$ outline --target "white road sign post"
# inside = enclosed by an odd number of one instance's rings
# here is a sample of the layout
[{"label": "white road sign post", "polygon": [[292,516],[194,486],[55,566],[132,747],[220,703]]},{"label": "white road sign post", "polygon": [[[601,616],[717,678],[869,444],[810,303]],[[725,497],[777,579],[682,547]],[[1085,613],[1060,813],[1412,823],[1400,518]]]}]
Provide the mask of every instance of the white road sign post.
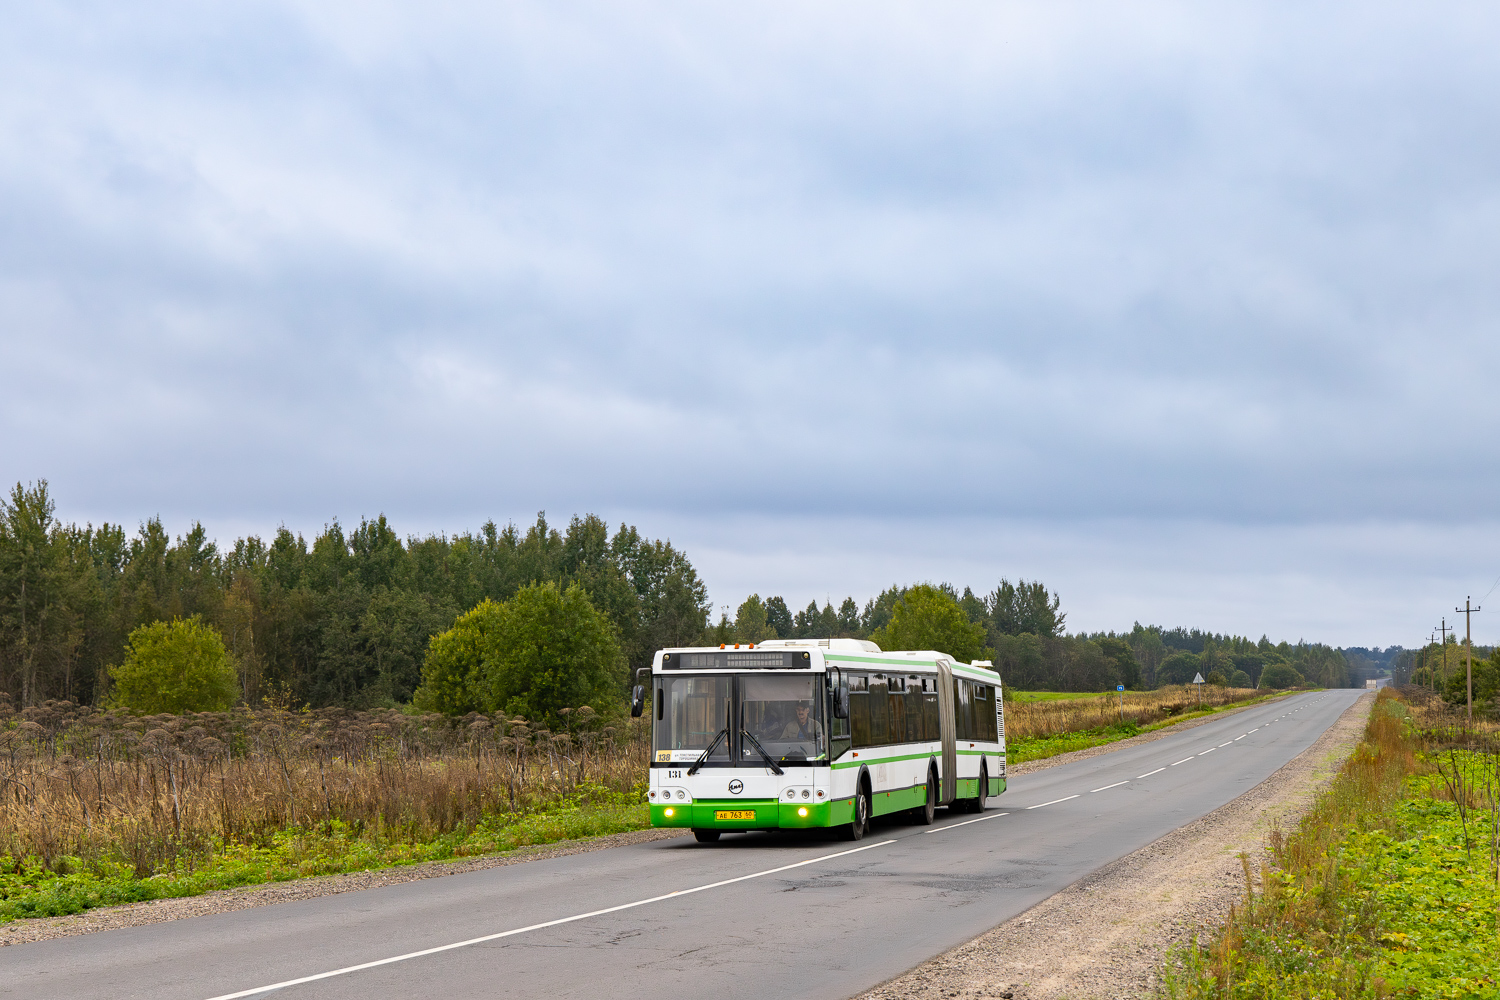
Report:
[{"label": "white road sign post", "polygon": [[1126,689],[1122,683],[1117,686],[1117,693],[1119,700],[1119,708],[1120,720],[1123,724],[1123,691]]},{"label": "white road sign post", "polygon": [[1201,708],[1202,701],[1202,686],[1205,682],[1201,672],[1195,673],[1195,675],[1193,682],[1196,687],[1197,685],[1198,699],[1198,703]]}]

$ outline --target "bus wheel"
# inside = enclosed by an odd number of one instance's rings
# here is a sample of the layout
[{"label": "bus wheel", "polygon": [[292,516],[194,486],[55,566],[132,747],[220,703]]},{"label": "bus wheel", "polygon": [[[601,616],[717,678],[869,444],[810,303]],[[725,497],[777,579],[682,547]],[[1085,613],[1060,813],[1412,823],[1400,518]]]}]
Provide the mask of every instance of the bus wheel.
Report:
[{"label": "bus wheel", "polygon": [[862,840],[869,828],[871,811],[870,799],[868,791],[862,787],[857,791],[854,801],[854,815],[853,822],[844,827],[842,832],[845,839],[853,841]]},{"label": "bus wheel", "polygon": [[989,780],[987,774],[987,766],[982,763],[979,775],[978,788],[976,796],[971,802],[971,812],[981,813],[985,810],[987,801]]},{"label": "bus wheel", "polygon": [[934,822],[938,789],[935,771],[929,770],[925,790],[925,805],[913,810],[915,822],[921,825],[930,825]]},{"label": "bus wheel", "polygon": [[711,843],[716,842],[720,839],[721,831],[710,829],[693,829],[693,833],[697,841],[701,843]]}]

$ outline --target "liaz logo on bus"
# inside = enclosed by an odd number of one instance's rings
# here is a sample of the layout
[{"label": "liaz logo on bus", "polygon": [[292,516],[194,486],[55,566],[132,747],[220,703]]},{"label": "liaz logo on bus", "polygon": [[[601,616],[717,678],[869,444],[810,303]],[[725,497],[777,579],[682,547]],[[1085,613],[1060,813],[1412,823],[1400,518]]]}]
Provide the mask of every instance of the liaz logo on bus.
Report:
[{"label": "liaz logo on bus", "polygon": [[728,786],[728,791],[732,794],[740,794],[744,788],[742,781],[738,779],[735,779],[730,782]]}]

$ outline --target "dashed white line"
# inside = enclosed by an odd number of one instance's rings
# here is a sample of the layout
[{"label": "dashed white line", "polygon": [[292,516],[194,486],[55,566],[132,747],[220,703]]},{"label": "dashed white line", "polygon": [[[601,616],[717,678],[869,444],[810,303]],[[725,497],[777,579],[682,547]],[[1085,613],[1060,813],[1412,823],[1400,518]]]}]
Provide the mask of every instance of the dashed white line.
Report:
[{"label": "dashed white line", "polygon": [[1078,793],[1062,798],[1026,807],[1027,810],[1039,808],[1071,800],[1079,797]]},{"label": "dashed white line", "polygon": [[1201,752],[1194,756],[1201,756],[1214,751],[1217,747],[1213,747]]},{"label": "dashed white line", "polygon": [[758,872],[601,909],[417,951],[214,997],[209,1000],[235,1000],[290,987],[448,951],[629,909],[769,875],[896,843],[895,839],[822,856]]},{"label": "dashed white line", "polygon": [[921,831],[926,834],[940,833],[948,830],[998,817],[1009,815],[1009,813],[1003,812],[944,826],[939,828]]},{"label": "dashed white line", "polygon": [[1237,737],[1236,737],[1234,741],[1237,741],[1246,737],[1249,734],[1242,734],[1241,736]]},{"label": "dashed white line", "polygon": [[1116,783],[1091,790],[1091,793],[1102,791],[1121,786],[1129,783],[1128,779]]},{"label": "dashed white line", "polygon": [[1190,757],[1178,761],[1168,766],[1176,766],[1181,763],[1188,762],[1194,758]]},{"label": "dashed white line", "polygon": [[1163,766],[1145,774],[1136,777],[1139,779],[1150,776],[1165,770],[1167,768]]},{"label": "dashed white line", "polygon": [[1258,731],[1260,730],[1258,729],[1262,727],[1258,727],[1257,728],[1250,731],[1252,734],[1257,731]]},{"label": "dashed white line", "polygon": [[1229,741],[1225,743],[1218,745],[1218,748],[1229,746],[1234,741]]}]

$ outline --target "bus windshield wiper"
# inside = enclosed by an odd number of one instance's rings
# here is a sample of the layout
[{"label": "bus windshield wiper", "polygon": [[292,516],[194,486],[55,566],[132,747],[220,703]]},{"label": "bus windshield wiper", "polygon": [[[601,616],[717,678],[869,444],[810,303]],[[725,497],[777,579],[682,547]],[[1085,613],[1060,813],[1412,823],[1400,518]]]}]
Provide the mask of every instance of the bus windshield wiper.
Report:
[{"label": "bus windshield wiper", "polygon": [[755,738],[755,737],[746,730],[742,730],[742,736],[749,740],[776,775],[784,775],[783,771]]},{"label": "bus windshield wiper", "polygon": [[727,727],[718,732],[712,741],[703,753],[687,771],[688,776],[696,773],[713,752],[719,743],[719,741],[727,736],[728,731]]}]

